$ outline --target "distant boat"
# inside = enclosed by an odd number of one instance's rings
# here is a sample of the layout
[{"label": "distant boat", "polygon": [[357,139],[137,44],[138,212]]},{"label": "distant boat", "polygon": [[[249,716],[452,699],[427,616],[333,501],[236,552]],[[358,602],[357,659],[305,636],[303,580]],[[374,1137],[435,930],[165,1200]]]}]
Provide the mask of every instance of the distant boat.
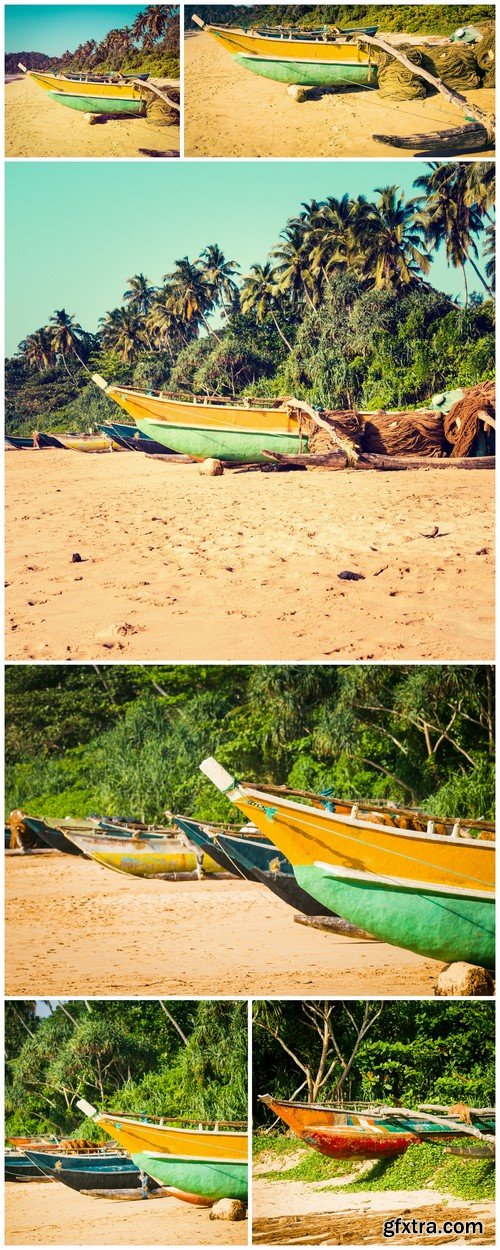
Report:
[{"label": "distant boat", "polygon": [[237,781],[212,758],[204,761],[200,768],[226,796],[290,859],[299,885],[327,907],[379,940],[446,963],[462,961],[489,968],[494,967],[495,943],[495,843],[461,835],[458,821],[455,836],[400,829],[294,802],[279,793]]},{"label": "distant boat", "polygon": [[68,837],[79,850],[99,864],[119,872],[145,878],[191,876],[199,869],[210,875],[221,871],[219,865],[206,855],[196,852],[195,848],[188,850],[182,840],[165,835],[159,839],[148,840],[147,835],[142,835],[136,839],[124,840],[105,833],[81,834],[68,832]]},{"label": "distant boat", "polygon": [[[98,76],[56,73],[28,70],[19,62],[19,68],[49,95],[51,99],[65,106],[79,111],[100,114],[122,114],[130,116],[144,116],[146,111],[145,101],[138,87],[126,76]],[[149,75],[133,75],[146,82]]]},{"label": "distant boat", "polygon": [[[5,442],[16,449],[32,449],[36,446],[33,436],[29,437],[21,437],[5,434]],[[62,449],[62,444],[56,436],[39,432],[37,437],[39,449],[52,447]]]},{"label": "distant boat", "polygon": [[377,26],[355,27],[342,30],[326,26],[312,30],[303,30],[297,27],[253,27],[249,29],[227,27],[205,23],[195,14],[191,20],[207,31],[233,58],[235,62],[257,74],[283,83],[313,86],[376,86],[378,72],[368,53],[359,46],[356,36],[376,35]]},{"label": "distant boat", "polygon": [[[115,1191],[142,1190],[143,1181],[140,1170],[128,1155],[105,1152],[93,1154],[83,1153],[57,1153],[27,1150],[27,1158],[36,1168],[48,1178],[62,1183],[74,1190],[95,1193]],[[148,1189],[157,1190],[160,1186],[153,1180],[147,1177],[146,1194]]]},{"label": "distant boat", "polygon": [[180,1119],[175,1123],[169,1122],[167,1118],[142,1117],[99,1112],[83,1099],[76,1105],[127,1150],[138,1167],[168,1189],[171,1194],[185,1201],[211,1205],[217,1200],[227,1197],[246,1201],[248,1194],[248,1135],[240,1122],[205,1123],[202,1127],[197,1120]]},{"label": "distant boat", "polygon": [[213,457],[232,462],[269,462],[262,452],[268,450],[286,454],[307,450],[308,442],[307,435],[301,431],[300,418],[286,400],[279,399],[238,401],[224,398],[210,399],[198,397],[188,401],[171,397],[162,392],[145,391],[109,384],[99,375],[93,375],[94,382],[127,413],[133,417],[139,430],[169,449],[199,459]]},{"label": "distant boat", "polygon": [[53,820],[23,814],[23,819],[28,828],[40,838],[44,843],[52,848],[64,853],[75,855],[83,854],[70,839],[68,834],[77,833],[81,836],[96,835],[103,836],[107,834],[124,842],[131,839],[141,840],[145,838],[149,841],[160,841],[165,835],[165,831],[156,831],[150,830],[146,827],[142,828],[130,827],[124,824],[104,819],[90,819],[76,820],[67,818],[61,821]]},{"label": "distant boat", "polygon": [[4,1181],[17,1182],[34,1181],[46,1179],[41,1172],[39,1168],[25,1153],[15,1149],[10,1150],[6,1148],[4,1159]]}]

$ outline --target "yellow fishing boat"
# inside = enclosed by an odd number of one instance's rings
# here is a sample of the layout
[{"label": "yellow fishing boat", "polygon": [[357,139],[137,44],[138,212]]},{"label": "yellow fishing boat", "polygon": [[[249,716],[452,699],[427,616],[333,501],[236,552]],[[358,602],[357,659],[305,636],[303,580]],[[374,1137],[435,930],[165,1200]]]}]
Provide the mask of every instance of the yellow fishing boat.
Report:
[{"label": "yellow fishing boat", "polygon": [[377,27],[356,27],[341,31],[333,26],[310,30],[284,26],[278,27],[235,28],[205,23],[196,14],[191,17],[194,23],[209,33],[233,58],[235,63],[257,74],[280,82],[314,86],[375,86],[377,79],[376,68],[359,42],[363,34],[375,35]]},{"label": "yellow fishing boat", "polygon": [[294,802],[246,783],[239,783],[212,757],[201,764],[201,770],[290,860],[299,885],[327,908],[381,940],[445,962],[464,961],[491,969],[495,956],[495,844],[468,834],[466,822],[456,821],[449,834],[400,829]]},{"label": "yellow fishing boat", "polygon": [[[98,114],[122,114],[130,116],[143,116],[146,110],[145,101],[140,89],[130,77],[116,75],[88,76],[27,70],[23,64],[19,63],[19,68],[55,101],[75,110]],[[146,82],[148,74],[132,76]]]},{"label": "yellow fishing boat", "polygon": [[195,397],[191,400],[184,400],[162,391],[141,391],[134,388],[109,384],[99,375],[93,375],[93,380],[117,405],[131,416],[142,433],[174,451],[200,459],[212,457],[235,462],[266,462],[266,457],[261,453],[266,450],[287,453],[306,451],[308,443],[307,436],[302,430],[300,412],[286,399],[246,399],[239,403],[226,398]]},{"label": "yellow fishing boat", "polygon": [[136,1118],[128,1115],[100,1113],[83,1099],[76,1105],[129,1152],[136,1165],[167,1189],[173,1195],[185,1201],[208,1205],[227,1196],[246,1202],[248,1194],[248,1136],[244,1122],[202,1122],[186,1118],[173,1119],[149,1117]]},{"label": "yellow fishing boat", "polygon": [[174,878],[197,872],[209,874],[220,873],[225,871],[207,855],[198,851],[193,847],[189,847],[179,838],[168,836],[148,839],[147,835],[142,834],[136,839],[132,837],[125,839],[106,835],[65,831],[68,839],[84,854],[103,866],[122,873],[147,878],[163,877]]},{"label": "yellow fishing boat", "polygon": [[118,445],[111,442],[107,437],[100,435],[84,435],[62,434],[58,432],[55,436],[64,448],[81,452],[94,453],[110,452],[112,450],[121,450]]}]

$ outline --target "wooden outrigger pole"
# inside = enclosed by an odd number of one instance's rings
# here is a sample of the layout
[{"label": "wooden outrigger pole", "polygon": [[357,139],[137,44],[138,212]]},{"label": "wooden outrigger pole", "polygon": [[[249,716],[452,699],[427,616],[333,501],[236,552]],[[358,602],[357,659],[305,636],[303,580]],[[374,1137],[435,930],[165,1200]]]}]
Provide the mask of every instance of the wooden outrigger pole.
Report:
[{"label": "wooden outrigger pole", "polygon": [[387,43],[382,37],[363,35],[356,40],[359,45],[364,44],[378,48],[395,59],[413,74],[429,83],[444,96],[447,101],[464,113],[467,120],[474,118],[477,124],[458,129],[435,132],[429,135],[417,135],[401,140],[395,136],[372,135],[376,141],[399,147],[417,147],[442,143],[450,140],[454,143],[460,143],[461,136],[473,149],[493,146],[495,139],[495,116],[484,111],[476,105],[471,103],[460,93],[448,87],[437,77],[421,66],[414,63],[399,49]]}]

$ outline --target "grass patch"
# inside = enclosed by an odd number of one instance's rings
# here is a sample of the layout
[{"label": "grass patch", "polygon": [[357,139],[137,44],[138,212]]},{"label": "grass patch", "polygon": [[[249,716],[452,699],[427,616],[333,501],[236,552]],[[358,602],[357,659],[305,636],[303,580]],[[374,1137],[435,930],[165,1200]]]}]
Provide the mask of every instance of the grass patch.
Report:
[{"label": "grass patch", "polygon": [[[332,1186],[337,1192],[398,1191],[432,1188],[439,1192],[470,1201],[494,1200],[495,1194],[495,1166],[493,1160],[462,1159],[445,1154],[445,1145],[424,1143],[411,1146],[403,1155],[391,1160],[377,1160],[369,1171],[350,1183]],[[266,1153],[271,1156],[269,1170],[260,1174],[263,1180],[288,1180],[316,1183],[349,1175],[357,1163],[352,1160],[335,1160],[321,1154],[299,1139],[283,1134],[264,1136],[257,1134],[253,1141],[253,1155],[256,1160]],[[299,1152],[302,1156],[299,1161],[285,1172],[272,1166],[273,1161]]]},{"label": "grass patch", "polygon": [[402,1155],[393,1160],[377,1161],[369,1173],[341,1188],[347,1192],[372,1191],[393,1191],[410,1190],[430,1187],[457,1197],[472,1200],[494,1199],[495,1193],[495,1174],[494,1161],[482,1160],[468,1160],[446,1155],[444,1145],[422,1143],[412,1146]]}]

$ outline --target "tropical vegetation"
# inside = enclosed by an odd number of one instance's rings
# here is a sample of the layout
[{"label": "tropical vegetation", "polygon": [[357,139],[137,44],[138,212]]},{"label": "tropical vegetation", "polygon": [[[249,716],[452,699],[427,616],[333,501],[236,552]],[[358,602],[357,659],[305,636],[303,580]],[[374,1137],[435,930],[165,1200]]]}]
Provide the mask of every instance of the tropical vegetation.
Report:
[{"label": "tropical vegetation", "polygon": [[[429,164],[415,182],[415,195],[407,199],[396,184],[379,187],[373,199],[348,195],[303,203],[299,212],[288,220],[267,259],[254,262],[243,275],[236,260],[226,257],[217,243],[208,244],[197,258],[180,257],[158,285],[141,272],[128,278],[121,305],[102,314],[96,334],[85,329],[64,309],[56,310],[47,324],[28,334],[6,366],[7,429],[12,433],[43,429],[86,428],[116,414],[114,406],[90,381],[92,371],[124,384],[206,394],[295,394],[323,408],[418,407],[438,390],[477,383],[494,376],[494,166],[491,162]],[[463,296],[454,300],[431,285],[431,260],[440,247],[450,267],[459,273]]]},{"label": "tropical vegetation", "polygon": [[6,811],[21,807],[35,815],[84,817],[92,813],[127,816],[164,824],[166,811],[212,820],[237,820],[235,809],[199,771],[200,761],[214,753],[230,771],[241,778],[318,791],[330,789],[337,795],[418,805],[437,815],[492,818],[494,814],[494,669],[489,666],[329,666],[315,665],[231,666],[177,665],[143,666],[110,664],[90,666],[8,666],[6,670]]},{"label": "tropical vegetation", "polygon": [[306,28],[326,25],[351,26],[355,24],[370,25],[378,24],[381,31],[395,31],[406,33],[451,35],[459,26],[495,21],[494,5],[476,4],[472,14],[470,5],[432,4],[401,5],[397,4],[347,4],[335,6],[327,4],[217,5],[185,5],[185,28],[189,30],[191,15],[195,12],[205,21],[217,24],[249,25],[298,25]]},{"label": "tropical vegetation", "polygon": [[7,1000],[5,1006],[5,1103],[6,1135],[51,1134],[103,1140],[105,1134],[76,1108],[76,1101],[83,1097],[101,1110],[191,1117],[199,1120],[247,1118],[247,1002],[160,1000],[82,1000],[73,1001]]}]

